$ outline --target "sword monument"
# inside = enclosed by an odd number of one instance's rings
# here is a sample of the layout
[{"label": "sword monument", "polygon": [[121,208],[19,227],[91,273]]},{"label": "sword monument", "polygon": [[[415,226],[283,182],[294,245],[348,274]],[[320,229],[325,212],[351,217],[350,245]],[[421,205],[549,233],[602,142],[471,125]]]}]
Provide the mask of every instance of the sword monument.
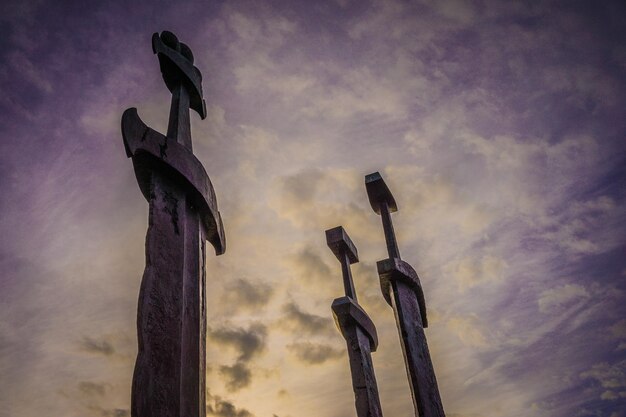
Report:
[{"label": "sword monument", "polygon": [[350,264],[358,262],[358,251],[344,229],[340,226],[325,231],[328,246],[341,263],[345,296],[335,299],[331,306],[335,320],[340,331],[346,340],[352,379],[352,383],[355,396],[355,404],[358,417],[383,417],[371,354],[377,349],[378,341],[375,325],[358,303],[350,268]]},{"label": "sword monument", "polygon": [[428,326],[424,295],[418,275],[409,264],[401,260],[390,213],[397,211],[396,201],[380,174],[376,172],[365,177],[365,185],[372,210],[381,216],[389,258],[377,262],[377,266],[381,288],[384,298],[394,311],[409,380],[416,417],[445,417],[425,335],[424,328]]},{"label": "sword monument", "polygon": [[205,417],[205,337],[206,333],[205,274],[205,241],[209,240],[218,256],[225,252],[225,241],[221,218],[212,184],[203,166],[193,153],[192,147],[189,108],[195,110],[203,120],[206,116],[206,109],[202,94],[200,71],[193,65],[193,55],[189,47],[179,41],[173,33],[165,31],[152,37],[153,52],[157,55],[165,84],[172,94],[172,98],[167,135],[157,132],[144,124],[134,107],[127,109],[122,116],[122,132],[126,154],[132,161],[139,186],[149,205],[149,224],[146,239],[146,262],[139,295],[137,320],[138,340],[138,352],[132,384],[131,413],[132,417]]}]

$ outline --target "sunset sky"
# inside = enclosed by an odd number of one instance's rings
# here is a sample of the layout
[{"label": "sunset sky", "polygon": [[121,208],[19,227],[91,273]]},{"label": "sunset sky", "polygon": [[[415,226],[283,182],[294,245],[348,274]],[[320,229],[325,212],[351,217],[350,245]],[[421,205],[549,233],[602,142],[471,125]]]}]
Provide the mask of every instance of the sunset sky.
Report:
[{"label": "sunset sky", "polygon": [[393,217],[402,256],[420,274],[429,314],[428,341],[447,417],[626,417],[626,4],[622,1],[303,1],[106,1],[3,1],[0,10],[0,417],[129,417],[131,380],[136,353],[136,307],[143,266],[148,207],[139,189],[121,138],[120,119],[124,109],[135,106],[145,123],[166,133],[170,99],[151,48],[151,34],[169,29],[190,46],[202,75],[208,119],[191,114],[194,150],[213,182],[227,235],[226,254],[207,253],[207,415],[222,417],[352,417],[355,413],[345,342],[335,327],[329,306],[343,293],[340,265],[325,244],[324,230],[342,224],[359,250],[361,262],[352,268],[359,300],[378,328],[380,345],[373,357],[384,415],[390,417],[414,415],[393,312],[380,293],[375,263],[387,256],[379,217],[369,208],[363,176],[380,170],[400,206]]}]

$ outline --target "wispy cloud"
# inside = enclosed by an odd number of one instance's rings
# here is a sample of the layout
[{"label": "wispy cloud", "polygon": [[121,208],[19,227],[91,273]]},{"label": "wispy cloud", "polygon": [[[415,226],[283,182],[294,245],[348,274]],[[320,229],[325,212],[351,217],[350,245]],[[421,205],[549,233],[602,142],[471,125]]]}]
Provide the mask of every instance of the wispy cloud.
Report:
[{"label": "wispy cloud", "polygon": [[284,305],[283,310],[285,314],[282,319],[282,323],[290,328],[290,330],[296,334],[320,335],[323,334],[334,334],[333,322],[330,316],[321,316],[303,311],[299,306],[292,302]]},{"label": "wispy cloud", "polygon": [[302,342],[300,343],[295,343],[287,345],[287,349],[293,353],[298,360],[306,364],[313,365],[317,365],[322,364],[330,360],[337,359],[344,356],[344,350],[334,348],[333,346],[321,344],[315,344],[307,342]]}]

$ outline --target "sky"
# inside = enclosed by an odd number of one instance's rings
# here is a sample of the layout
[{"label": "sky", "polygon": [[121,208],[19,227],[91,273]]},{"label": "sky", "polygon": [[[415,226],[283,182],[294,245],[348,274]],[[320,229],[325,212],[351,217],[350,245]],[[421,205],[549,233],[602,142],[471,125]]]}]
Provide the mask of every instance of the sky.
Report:
[{"label": "sky", "polygon": [[429,314],[428,341],[447,417],[626,417],[626,6],[620,1],[412,1],[372,0],[180,2],[108,1],[102,2],[4,1],[0,10],[0,417],[130,417],[130,387],[136,351],[136,307],[142,272],[148,209],[124,150],[119,123],[124,109],[134,106],[148,126],[166,133],[170,99],[150,44],[152,33],[170,29],[192,49],[203,80],[208,118],[191,115],[194,150],[214,184],[228,243],[224,256],[207,253],[207,415],[222,417],[351,417],[355,412],[345,342],[335,327],[330,308],[333,299],[344,295],[339,264],[325,244],[325,230],[342,224],[359,250],[360,262],[352,267],[359,301],[377,326],[380,344],[373,358],[384,415],[392,417],[414,415],[393,313],[380,292],[375,262],[387,257],[380,219],[369,207],[363,176],[380,171],[400,206],[393,217],[402,256],[420,274]]}]

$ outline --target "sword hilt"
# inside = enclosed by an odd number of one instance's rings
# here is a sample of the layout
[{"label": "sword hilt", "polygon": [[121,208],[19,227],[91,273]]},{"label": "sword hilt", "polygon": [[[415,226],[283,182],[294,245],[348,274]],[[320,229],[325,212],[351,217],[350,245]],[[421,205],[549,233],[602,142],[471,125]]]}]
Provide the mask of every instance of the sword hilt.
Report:
[{"label": "sword hilt", "polygon": [[396,202],[391,192],[379,172],[376,172],[365,176],[365,182],[366,188],[371,207],[375,212],[381,216],[388,254],[390,259],[396,258],[400,260],[400,254],[391,217],[391,213],[398,210]]},{"label": "sword hilt", "polygon": [[181,143],[191,151],[192,149],[189,112],[189,108],[196,110],[203,120],[206,116],[206,106],[202,96],[202,89],[201,85],[202,77],[198,68],[193,65],[194,58],[191,49],[185,44],[179,41],[173,33],[168,31],[164,31],[160,34],[154,33],[152,39],[153,51],[158,57],[163,78],[166,85],[172,94],[172,98],[168,128],[167,137]]},{"label": "sword hilt", "polygon": [[358,253],[355,246],[341,225],[332,229],[329,229],[325,231],[327,243],[328,246],[335,255],[341,264],[342,268],[342,273],[345,295],[357,302],[357,297],[350,268],[350,264],[358,262]]}]

